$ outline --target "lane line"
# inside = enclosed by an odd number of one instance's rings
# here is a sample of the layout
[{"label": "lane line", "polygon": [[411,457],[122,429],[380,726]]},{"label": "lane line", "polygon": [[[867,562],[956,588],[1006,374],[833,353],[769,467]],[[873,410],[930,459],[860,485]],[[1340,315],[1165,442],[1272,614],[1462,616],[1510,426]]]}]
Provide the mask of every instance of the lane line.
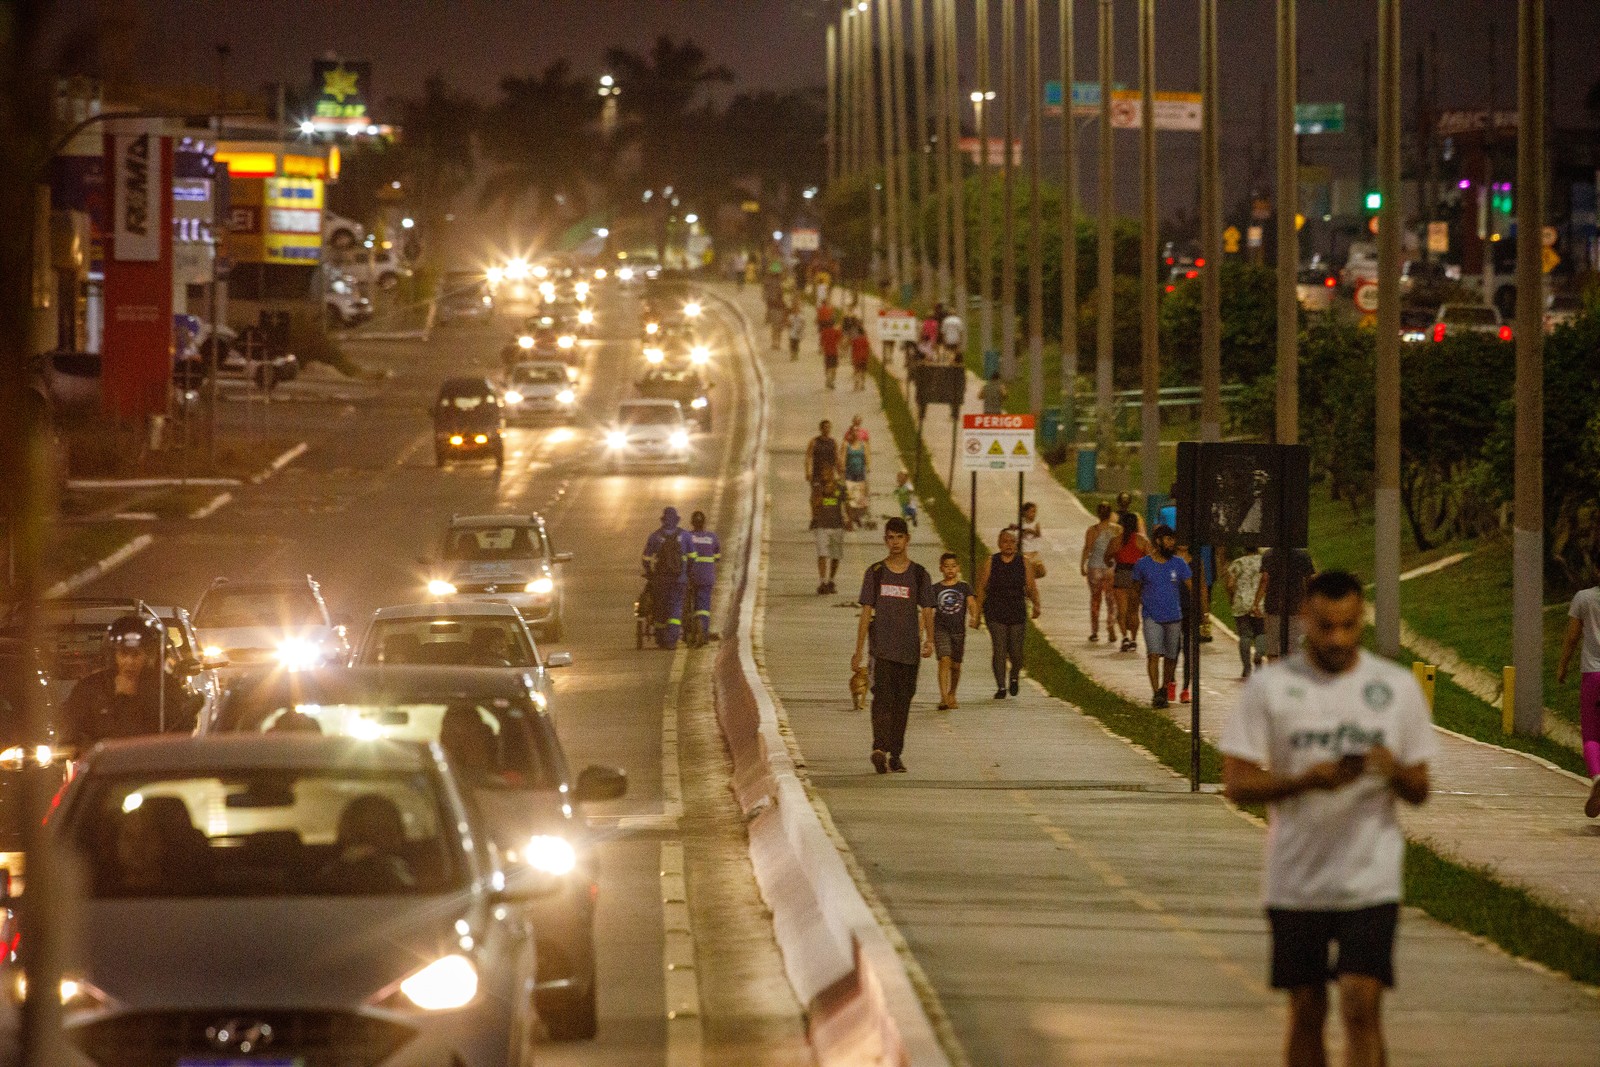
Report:
[{"label": "lane line", "polygon": [[193,520],[201,520],[209,517],[232,501],[234,496],[229,492],[221,492],[209,502],[192,512],[189,517]]},{"label": "lane line", "polygon": [[662,842],[660,853],[660,881],[664,943],[663,957],[665,1010],[667,1034],[666,1067],[699,1067],[704,1061],[704,1037],[694,939],[687,895],[683,846],[680,840]]}]

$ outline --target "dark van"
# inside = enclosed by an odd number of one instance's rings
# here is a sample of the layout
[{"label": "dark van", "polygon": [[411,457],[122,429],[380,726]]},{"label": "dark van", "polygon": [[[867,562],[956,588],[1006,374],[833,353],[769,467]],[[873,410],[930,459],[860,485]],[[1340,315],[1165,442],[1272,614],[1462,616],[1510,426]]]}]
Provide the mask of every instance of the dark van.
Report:
[{"label": "dark van", "polygon": [[485,379],[480,377],[448,378],[441,384],[433,410],[436,463],[442,467],[459,459],[492,456],[497,468],[502,468],[504,461],[503,429],[504,421],[502,402],[497,390]]}]

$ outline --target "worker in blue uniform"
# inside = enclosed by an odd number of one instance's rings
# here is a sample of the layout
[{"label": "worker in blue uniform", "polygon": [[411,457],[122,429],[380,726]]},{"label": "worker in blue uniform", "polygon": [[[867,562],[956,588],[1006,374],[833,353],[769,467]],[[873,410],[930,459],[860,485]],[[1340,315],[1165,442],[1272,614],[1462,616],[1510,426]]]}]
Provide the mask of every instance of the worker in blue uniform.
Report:
[{"label": "worker in blue uniform", "polygon": [[680,516],[674,507],[663,509],[660,527],[651,533],[646,543],[642,557],[643,574],[649,579],[655,608],[656,640],[659,647],[674,650],[682,633],[682,620],[687,581],[687,567],[689,551],[688,533],[679,526]]},{"label": "worker in blue uniform", "polygon": [[721,555],[720,541],[715,533],[706,529],[706,515],[698,510],[691,515],[691,529],[688,535],[688,565],[689,603],[692,610],[688,639],[691,646],[698,646],[717,637],[710,629],[712,592]]}]

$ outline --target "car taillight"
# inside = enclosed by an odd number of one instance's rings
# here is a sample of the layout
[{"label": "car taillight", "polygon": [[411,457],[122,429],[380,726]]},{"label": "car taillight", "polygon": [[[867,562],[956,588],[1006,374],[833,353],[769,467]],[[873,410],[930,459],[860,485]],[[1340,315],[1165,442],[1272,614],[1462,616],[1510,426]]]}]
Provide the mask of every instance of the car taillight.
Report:
[{"label": "car taillight", "polygon": [[1171,293],[1175,292],[1175,285],[1169,283],[1166,287],[1166,292]]},{"label": "car taillight", "polygon": [[1513,339],[1513,333],[1511,325],[1501,325],[1498,331],[1498,336],[1501,341],[1508,342]]},{"label": "car taillight", "polygon": [[1337,284],[1337,277],[1329,275],[1325,277],[1323,283],[1326,288],[1335,288]]},{"label": "car taillight", "polygon": [[1195,260],[1195,266],[1198,268],[1203,268],[1206,262],[1203,257],[1200,257]]},{"label": "car taillight", "polygon": [[1198,270],[1190,270],[1185,273],[1185,279],[1195,279],[1198,275]]},{"label": "car taillight", "polygon": [[1434,342],[1440,342],[1444,339],[1446,332],[1446,324],[1443,322],[1438,322],[1433,325],[1432,335]]}]

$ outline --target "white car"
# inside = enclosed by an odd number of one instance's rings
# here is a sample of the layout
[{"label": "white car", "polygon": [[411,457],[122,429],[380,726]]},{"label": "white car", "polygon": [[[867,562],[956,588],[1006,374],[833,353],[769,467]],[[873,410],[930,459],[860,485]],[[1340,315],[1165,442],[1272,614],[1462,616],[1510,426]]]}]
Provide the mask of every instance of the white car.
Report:
[{"label": "white car", "polygon": [[665,399],[633,399],[621,402],[615,422],[605,431],[603,443],[609,469],[616,471],[628,466],[669,466],[686,471],[692,458],[691,428],[678,401]]},{"label": "white car", "polygon": [[553,887],[535,871],[521,869],[509,880],[485,823],[436,744],[321,736],[314,718],[298,713],[289,727],[262,734],[137,739],[100,745],[85,760],[51,823],[63,844],[82,861],[84,895],[62,982],[63,1020],[73,1067],[359,1063],[382,1067],[522,1067],[533,1062],[535,951],[529,905]]},{"label": "white car", "polygon": [[333,619],[316,581],[308,574],[299,580],[239,582],[216,578],[197,604],[192,622],[205,659],[227,659],[230,668],[277,665],[289,670],[346,664],[350,652],[345,626]]},{"label": "white car", "polygon": [[377,611],[351,657],[351,667],[411,665],[437,665],[505,668],[529,677],[540,709],[548,708],[551,692],[548,670],[570,666],[573,657],[567,651],[543,655],[532,632],[518,610],[506,603],[457,599],[449,602],[390,606]]},{"label": "white car", "polygon": [[541,416],[570,417],[575,410],[577,397],[574,379],[574,369],[559,359],[518,362],[506,377],[502,393],[507,420],[530,419]]},{"label": "white car", "polygon": [[382,290],[393,290],[403,277],[408,277],[414,272],[393,249],[369,250],[362,249],[357,252],[340,268],[358,284],[373,285]]},{"label": "white car", "polygon": [[1498,310],[1490,304],[1443,304],[1438,310],[1430,335],[1434,342],[1441,342],[1448,334],[1477,333],[1493,336],[1502,341],[1511,341],[1513,337],[1512,327],[1504,323]]},{"label": "white car", "polygon": [[323,214],[322,230],[324,243],[336,249],[342,250],[352,248],[366,236],[365,227],[360,223],[325,210]]},{"label": "white car", "polygon": [[428,595],[446,603],[479,602],[511,605],[542,639],[559,641],[563,631],[563,584],[560,566],[572,560],[571,553],[554,551],[542,516],[524,513],[453,516],[445,531],[440,562],[422,561],[434,573],[427,583]]}]

